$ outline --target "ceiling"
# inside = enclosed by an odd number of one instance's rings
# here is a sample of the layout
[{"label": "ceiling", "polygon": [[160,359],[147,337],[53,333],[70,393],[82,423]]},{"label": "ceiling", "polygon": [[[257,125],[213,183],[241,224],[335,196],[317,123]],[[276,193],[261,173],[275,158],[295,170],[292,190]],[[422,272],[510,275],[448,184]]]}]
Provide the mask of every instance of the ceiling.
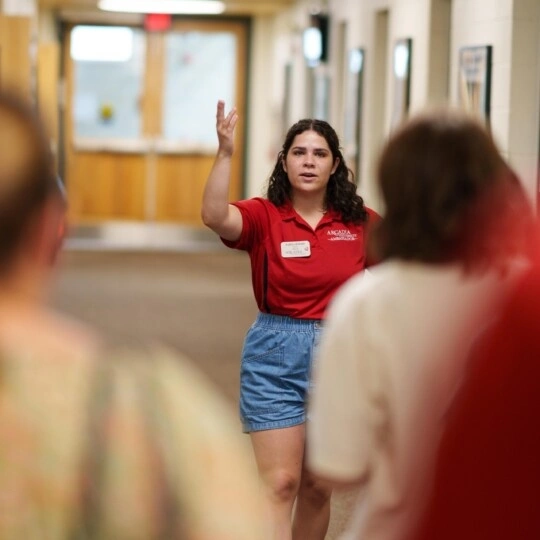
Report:
[{"label": "ceiling", "polygon": [[[274,14],[283,10],[294,3],[294,0],[223,0],[226,5],[226,10],[223,15],[240,15],[249,16]],[[39,6],[45,8],[70,10],[75,9],[90,10],[97,9],[97,0],[38,0]]]}]

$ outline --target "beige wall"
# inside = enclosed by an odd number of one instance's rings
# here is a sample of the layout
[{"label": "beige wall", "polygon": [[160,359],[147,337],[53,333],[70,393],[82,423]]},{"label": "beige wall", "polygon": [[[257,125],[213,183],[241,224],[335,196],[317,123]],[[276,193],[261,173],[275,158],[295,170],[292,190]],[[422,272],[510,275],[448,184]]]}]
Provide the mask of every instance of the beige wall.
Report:
[{"label": "beige wall", "polygon": [[510,90],[509,103],[510,112],[509,116],[507,141],[505,145],[509,160],[517,169],[524,181],[531,197],[537,197],[540,157],[539,153],[540,143],[539,139],[540,107],[540,0],[514,0],[513,13],[512,46],[512,54],[510,76],[512,82]]},{"label": "beige wall", "polygon": [[[345,53],[340,48],[364,47],[366,54],[364,93],[364,116],[360,191],[369,205],[379,210],[383,210],[373,181],[374,167],[380,147],[390,130],[393,90],[391,53],[394,41],[402,37],[412,37],[411,112],[435,104],[448,103],[457,106],[457,88],[458,50],[464,46],[491,44],[493,48],[491,103],[491,127],[502,151],[520,174],[532,199],[536,196],[537,184],[540,112],[540,2],[536,0],[330,0],[319,3],[332,17],[330,63],[327,69],[332,81],[330,121],[339,132],[343,127],[343,70],[339,67]],[[317,3],[298,0],[295,6],[272,20],[258,21],[254,27],[255,42],[252,73],[258,72],[258,80],[253,77],[250,108],[251,114],[248,138],[259,152],[250,152],[248,194],[259,193],[261,184],[266,178],[273,162],[275,146],[279,139],[279,108],[284,96],[279,92],[285,62],[294,62],[290,123],[305,114],[305,69],[298,40],[311,7]],[[266,76],[260,66],[267,66]]]},{"label": "beige wall", "polygon": [[491,44],[493,49],[491,101],[491,127],[501,149],[520,175],[531,198],[536,198],[537,180],[540,85],[540,2],[536,0],[454,0],[452,16],[452,84],[450,88],[453,103],[457,102],[457,52],[461,46]]},{"label": "beige wall", "polygon": [[273,168],[277,154],[281,146],[283,125],[282,110],[284,100],[285,66],[288,62],[292,64],[291,94],[289,98],[289,115],[285,122],[288,126],[308,113],[306,101],[306,66],[302,55],[301,30],[306,27],[312,2],[301,0],[288,10],[273,17],[256,17],[252,29],[251,63],[249,76],[250,84],[248,109],[250,114],[247,135],[248,154],[246,196],[257,196],[263,193],[267,180]]}]

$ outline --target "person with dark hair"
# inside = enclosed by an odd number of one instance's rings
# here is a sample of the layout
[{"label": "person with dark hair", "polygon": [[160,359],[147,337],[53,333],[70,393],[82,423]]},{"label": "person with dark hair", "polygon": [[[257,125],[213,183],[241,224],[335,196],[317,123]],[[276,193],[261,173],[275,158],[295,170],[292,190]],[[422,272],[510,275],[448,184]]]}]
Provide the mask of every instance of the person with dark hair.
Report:
[{"label": "person with dark hair", "polygon": [[113,539],[122,540],[169,538],[227,540],[263,540],[266,536],[256,472],[249,467],[250,451],[234,427],[234,416],[213,386],[181,356],[158,346],[136,350],[112,350],[94,331],[46,307],[43,300],[61,242],[66,202],[56,176],[47,136],[32,106],[17,96],[0,91],[0,539]]},{"label": "person with dark hair", "polygon": [[[368,265],[365,249],[368,225],[378,216],[365,206],[341,152],[337,133],[326,121],[303,118],[289,129],[269,180],[266,196],[230,203],[228,196],[237,112],[234,108],[225,116],[223,102],[219,101],[217,107],[217,131],[219,147],[203,196],[202,219],[229,247],[247,251],[251,259],[253,289],[259,312],[245,339],[241,364],[240,413],[244,431],[249,433],[268,502],[273,538],[283,540],[292,538],[316,540],[324,538],[329,524],[331,491],[313,481],[304,468],[306,402],[313,356],[328,304],[338,287]],[[295,520],[291,526],[293,506],[296,500]]]},{"label": "person with dark hair", "polygon": [[466,115],[446,110],[422,114],[411,119],[389,137],[379,161],[378,180],[386,212],[371,234],[372,248],[381,261],[366,280],[356,276],[341,288],[331,303],[316,362],[313,393],[309,409],[307,463],[314,476],[331,486],[354,485],[360,490],[356,511],[343,538],[370,540],[402,538],[403,532],[412,526],[427,493],[434,451],[448,408],[463,372],[468,350],[489,321],[505,292],[527,264],[527,248],[523,233],[531,222],[531,209],[518,180],[500,154],[490,134],[479,122]]}]

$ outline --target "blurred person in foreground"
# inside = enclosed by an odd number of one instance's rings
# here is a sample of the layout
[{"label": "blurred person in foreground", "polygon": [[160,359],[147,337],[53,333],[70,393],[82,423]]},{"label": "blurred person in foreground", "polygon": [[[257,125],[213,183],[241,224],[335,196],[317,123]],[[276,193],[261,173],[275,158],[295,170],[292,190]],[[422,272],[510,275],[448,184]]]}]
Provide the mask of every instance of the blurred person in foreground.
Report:
[{"label": "blurred person in foreground", "polygon": [[531,220],[530,208],[519,182],[500,154],[489,133],[475,119],[448,110],[422,114],[410,120],[391,136],[380,157],[378,179],[386,209],[383,219],[373,232],[373,246],[382,263],[371,270],[371,274],[354,277],[339,291],[331,305],[315,365],[313,394],[309,405],[308,465],[317,476],[334,486],[359,486],[358,503],[344,539],[396,539],[413,524],[427,493],[434,449],[444,423],[445,414],[461,377],[469,347],[492,316],[502,296],[525,265],[523,232]]},{"label": "blurred person in foreground", "polygon": [[540,484],[540,431],[538,424],[540,407],[540,235],[536,235],[536,259],[533,265],[518,282],[505,301],[496,320],[473,349],[464,381],[448,415],[447,424],[438,453],[432,495],[417,530],[408,540],[507,540],[511,539],[534,540],[540,538],[540,513],[538,509],[538,488]]},{"label": "blurred person in foreground", "polygon": [[110,351],[92,331],[44,307],[45,292],[56,259],[65,213],[65,204],[56,179],[45,133],[31,107],[13,95],[0,91],[0,535],[1,539],[142,539],[250,540],[263,538],[255,467],[249,468],[250,453],[235,433],[235,420],[226,403],[188,361],[158,347],[131,351]]}]

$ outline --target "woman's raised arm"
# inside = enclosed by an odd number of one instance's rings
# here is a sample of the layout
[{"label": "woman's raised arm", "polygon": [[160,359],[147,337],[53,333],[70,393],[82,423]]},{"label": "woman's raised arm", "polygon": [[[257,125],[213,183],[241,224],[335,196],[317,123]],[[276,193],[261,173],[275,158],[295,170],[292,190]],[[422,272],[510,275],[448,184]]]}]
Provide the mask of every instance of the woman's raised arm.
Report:
[{"label": "woman's raised arm", "polygon": [[242,230],[242,217],[240,211],[234,206],[229,203],[229,190],[231,170],[231,162],[234,149],[234,129],[238,119],[237,109],[233,108],[225,117],[224,110],[225,104],[221,100],[217,102],[216,123],[216,128],[218,139],[218,148],[215,160],[205,186],[202,205],[201,216],[205,225],[227,240],[234,241],[238,239]]}]

